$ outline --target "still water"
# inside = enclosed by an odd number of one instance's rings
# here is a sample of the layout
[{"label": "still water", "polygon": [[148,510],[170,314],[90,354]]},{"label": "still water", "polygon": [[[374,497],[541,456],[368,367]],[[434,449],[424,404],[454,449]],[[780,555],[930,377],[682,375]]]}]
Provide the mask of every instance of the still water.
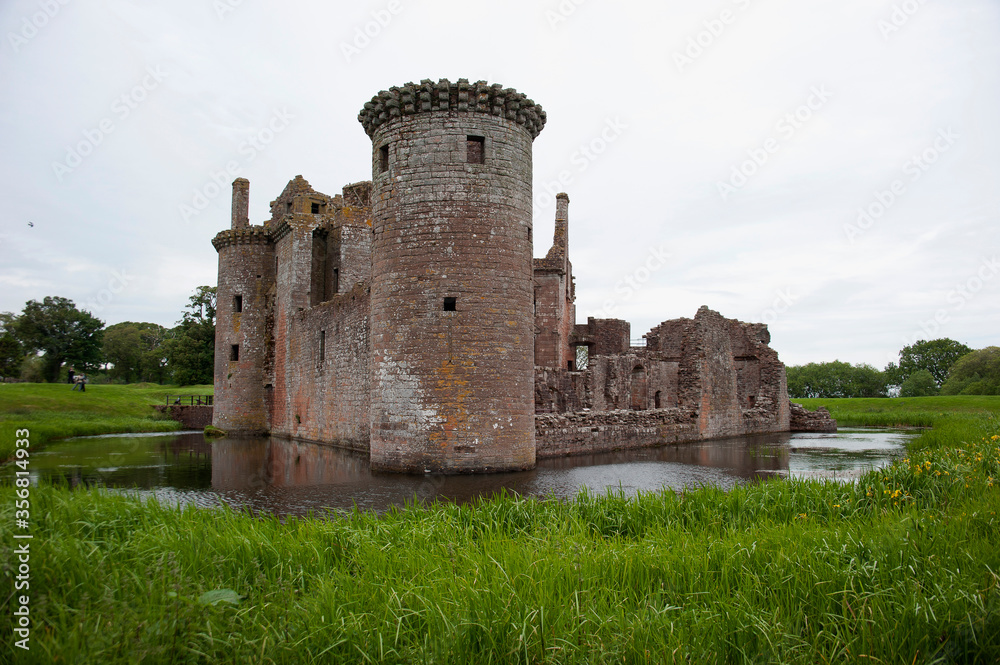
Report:
[{"label": "still water", "polygon": [[770,478],[811,477],[850,480],[870,468],[883,466],[903,453],[903,444],[913,433],[881,430],[852,430],[831,434],[777,434],[665,446],[660,448],[544,460],[533,471],[477,476],[410,476],[370,472],[366,455],[321,445],[270,438],[223,438],[210,443],[199,433],[87,437],[58,442],[31,456],[33,479],[64,480],[72,486],[104,486],[172,503],[213,507],[222,504],[281,515],[357,508],[380,511],[415,500],[441,499],[462,502],[506,491],[527,496],[571,498],[585,487],[592,492],[621,491],[627,495],[666,488],[677,490],[705,485],[724,487]]}]

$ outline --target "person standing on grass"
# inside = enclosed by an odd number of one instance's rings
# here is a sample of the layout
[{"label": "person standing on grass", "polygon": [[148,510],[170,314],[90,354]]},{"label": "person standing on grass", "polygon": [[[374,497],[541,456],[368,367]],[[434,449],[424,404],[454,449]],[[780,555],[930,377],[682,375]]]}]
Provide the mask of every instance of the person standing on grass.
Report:
[{"label": "person standing on grass", "polygon": [[81,392],[85,392],[87,380],[87,376],[83,373],[80,377],[80,390]]},{"label": "person standing on grass", "polygon": [[76,391],[79,388],[80,384],[80,380],[81,376],[79,375],[74,376],[72,391]]}]

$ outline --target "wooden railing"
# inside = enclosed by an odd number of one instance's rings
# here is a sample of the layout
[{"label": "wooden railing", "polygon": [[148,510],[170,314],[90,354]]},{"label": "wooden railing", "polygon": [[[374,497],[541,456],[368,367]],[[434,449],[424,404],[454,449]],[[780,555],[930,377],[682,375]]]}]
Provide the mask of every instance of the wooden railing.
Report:
[{"label": "wooden railing", "polygon": [[169,406],[213,406],[213,395],[168,395],[166,398],[166,404]]}]

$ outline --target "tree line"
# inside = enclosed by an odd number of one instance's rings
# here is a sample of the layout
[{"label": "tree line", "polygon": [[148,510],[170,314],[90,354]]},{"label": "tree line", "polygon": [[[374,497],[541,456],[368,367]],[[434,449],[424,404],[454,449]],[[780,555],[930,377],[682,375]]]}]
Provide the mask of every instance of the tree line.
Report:
[{"label": "tree line", "polygon": [[885,397],[898,395],[904,397],[943,395],[1000,395],[1000,346],[976,350],[952,339],[942,338],[933,340],[921,340],[900,350],[898,363],[889,363],[884,369],[880,370],[868,364],[851,364],[839,361],[793,366],[786,368],[789,395],[793,398]]},{"label": "tree line", "polygon": [[89,312],[79,309],[72,300],[60,297],[46,297],[41,301],[29,300],[20,314],[8,312],[0,313],[0,377],[36,382],[55,382],[64,380],[69,371],[87,374],[94,380],[123,383],[144,382],[187,385],[212,383],[214,378],[214,346],[216,303],[216,287],[200,286],[191,297],[177,324],[171,328],[148,322],[124,322],[107,326]]}]

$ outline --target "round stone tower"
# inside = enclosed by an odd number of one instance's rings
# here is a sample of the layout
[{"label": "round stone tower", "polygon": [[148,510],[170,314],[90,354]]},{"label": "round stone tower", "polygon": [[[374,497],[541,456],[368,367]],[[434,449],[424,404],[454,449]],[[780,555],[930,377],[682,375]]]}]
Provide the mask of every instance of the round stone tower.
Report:
[{"label": "round stone tower", "polygon": [[365,105],[358,118],[373,142],[373,265],[371,287],[372,386],[371,391],[371,464],[374,469],[411,472],[493,472],[526,469],[535,466],[534,409],[532,223],[532,143],[545,124],[545,111],[524,95],[506,87],[463,80],[411,83],[382,92]]},{"label": "round stone tower", "polygon": [[267,291],[273,280],[274,253],[265,226],[250,226],[248,215],[249,181],[240,177],[233,182],[232,228],[219,233],[212,241],[219,254],[219,265],[216,312],[213,425],[232,433],[263,433],[269,430],[265,383],[267,347]]}]

